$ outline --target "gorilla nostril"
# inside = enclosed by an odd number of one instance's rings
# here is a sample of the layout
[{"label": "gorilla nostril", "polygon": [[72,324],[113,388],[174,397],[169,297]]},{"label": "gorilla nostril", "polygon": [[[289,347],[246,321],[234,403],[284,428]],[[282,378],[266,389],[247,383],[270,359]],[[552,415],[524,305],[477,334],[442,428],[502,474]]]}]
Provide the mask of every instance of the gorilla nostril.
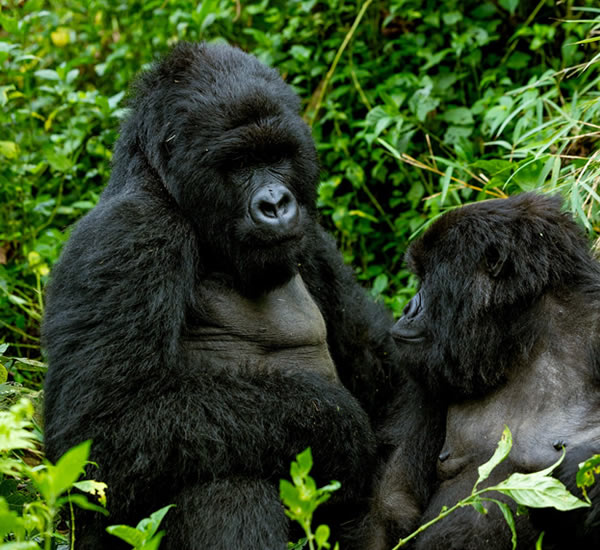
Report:
[{"label": "gorilla nostril", "polygon": [[270,218],[277,218],[278,212],[277,205],[271,202],[265,201],[260,201],[258,207],[260,211],[265,217]]},{"label": "gorilla nostril", "polygon": [[290,191],[282,185],[270,185],[261,188],[256,191],[251,200],[250,207],[250,215],[254,222],[258,224],[265,224],[272,227],[286,230],[291,228],[295,223],[298,218],[298,210],[296,200]]}]

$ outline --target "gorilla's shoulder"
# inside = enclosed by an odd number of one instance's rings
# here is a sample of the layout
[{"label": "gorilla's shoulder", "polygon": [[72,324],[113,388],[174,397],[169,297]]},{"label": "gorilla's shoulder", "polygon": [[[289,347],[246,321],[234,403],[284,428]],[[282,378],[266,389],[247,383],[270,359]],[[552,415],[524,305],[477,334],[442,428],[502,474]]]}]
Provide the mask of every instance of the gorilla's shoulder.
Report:
[{"label": "gorilla's shoulder", "polygon": [[134,253],[136,247],[140,251],[150,246],[156,246],[158,242],[163,246],[168,243],[173,246],[179,241],[190,238],[191,226],[169,200],[140,190],[128,190],[128,191],[102,198],[94,209],[80,220],[73,231],[67,248],[78,248],[77,254],[102,249],[116,251],[125,251],[129,254]]}]

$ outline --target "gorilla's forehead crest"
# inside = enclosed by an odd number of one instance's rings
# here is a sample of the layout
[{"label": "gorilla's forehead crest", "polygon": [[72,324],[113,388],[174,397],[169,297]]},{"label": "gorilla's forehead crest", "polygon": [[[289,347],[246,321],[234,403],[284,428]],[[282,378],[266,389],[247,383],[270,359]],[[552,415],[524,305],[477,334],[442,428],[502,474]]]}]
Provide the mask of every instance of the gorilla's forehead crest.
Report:
[{"label": "gorilla's forehead crest", "polygon": [[[297,113],[300,108],[299,99],[283,81],[277,71],[262,64],[254,57],[237,48],[222,44],[201,44],[179,43],[167,55],[141,76],[132,88],[134,98],[137,103],[144,96],[151,96],[160,88],[166,88],[173,94],[184,93],[191,102],[200,101],[208,103],[212,109],[231,114],[234,123],[241,123],[247,118],[259,112],[264,115],[279,113],[283,107]],[[180,86],[174,87],[174,83]]]},{"label": "gorilla's forehead crest", "polygon": [[[584,257],[587,249],[587,243],[580,229],[569,215],[562,211],[562,198],[557,195],[545,195],[527,192],[504,199],[496,199],[478,202],[447,212],[432,224],[422,237],[410,246],[406,259],[410,268],[419,276],[431,269],[430,260],[435,257],[436,263],[454,262],[457,258],[456,253],[460,250],[460,262],[465,266],[479,262],[482,255],[493,246],[507,257],[527,256],[527,250],[535,249],[538,255],[544,253],[551,254],[553,265],[558,268],[561,261],[568,263],[573,255]],[[571,244],[568,250],[564,250],[560,245],[567,238]]]}]

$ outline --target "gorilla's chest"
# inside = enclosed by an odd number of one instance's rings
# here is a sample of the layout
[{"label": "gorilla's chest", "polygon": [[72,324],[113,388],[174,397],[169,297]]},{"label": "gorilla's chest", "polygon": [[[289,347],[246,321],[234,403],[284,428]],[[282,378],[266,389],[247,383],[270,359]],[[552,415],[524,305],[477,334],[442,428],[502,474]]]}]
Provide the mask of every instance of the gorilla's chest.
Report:
[{"label": "gorilla's chest", "polygon": [[586,367],[566,353],[559,355],[546,350],[528,365],[518,365],[508,382],[497,390],[482,398],[453,405],[448,408],[446,440],[441,455],[445,459],[437,464],[441,479],[451,479],[468,466],[478,465],[487,461],[493,454],[505,425],[512,431],[513,445],[508,460],[517,471],[535,471],[547,467],[559,458],[562,444],[566,446],[568,450],[583,446],[590,448],[590,455],[600,450],[600,427],[597,420],[596,407],[596,396],[592,389],[592,382],[586,378]]},{"label": "gorilla's chest", "polygon": [[286,284],[268,293],[255,298],[245,297],[222,283],[209,280],[202,283],[198,292],[198,306],[188,322],[186,345],[195,362],[212,364],[230,368],[245,366],[267,369],[307,369],[319,371],[330,379],[337,379],[337,375],[327,347],[327,336],[325,322],[319,309],[307,290],[301,276],[297,275]]}]

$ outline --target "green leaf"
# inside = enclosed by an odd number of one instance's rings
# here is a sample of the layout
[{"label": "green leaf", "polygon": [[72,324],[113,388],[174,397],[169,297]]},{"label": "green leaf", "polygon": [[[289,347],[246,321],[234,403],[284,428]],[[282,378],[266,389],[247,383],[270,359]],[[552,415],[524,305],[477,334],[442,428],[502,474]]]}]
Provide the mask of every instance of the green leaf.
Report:
[{"label": "green leaf", "polygon": [[145,518],[140,521],[137,526],[137,529],[147,534],[147,538],[151,538],[156,532],[162,521],[169,510],[176,505],[172,504],[164,507],[158,510],[151,514],[149,518]]},{"label": "green leaf", "polygon": [[532,508],[542,508],[551,507],[563,511],[571,510],[590,506],[590,504],[579,499],[572,495],[560,481],[546,475],[542,471],[529,474],[514,473],[508,479],[489,489],[498,491],[510,497],[519,504]]},{"label": "green leaf", "polygon": [[17,143],[10,141],[0,141],[0,155],[1,155],[8,159],[13,159],[17,158],[19,150]]},{"label": "green leaf", "polygon": [[519,4],[519,0],[499,0],[499,3],[501,7],[502,7],[510,13],[510,15],[514,15],[515,11]]},{"label": "green leaf", "polygon": [[444,23],[444,24],[449,26],[454,25],[463,19],[463,17],[462,13],[458,11],[453,11],[455,12],[449,12],[442,14],[442,19]]},{"label": "green leaf", "polygon": [[65,155],[52,150],[48,148],[44,150],[44,153],[48,162],[53,169],[59,172],[66,172],[70,170],[72,166],[72,161]]},{"label": "green leaf", "polygon": [[512,512],[510,508],[507,504],[497,500],[493,498],[493,501],[499,508],[503,515],[505,520],[509,527],[512,535],[511,539],[512,545],[512,550],[515,550],[517,546],[517,536],[515,523],[514,518]]},{"label": "green leaf", "polygon": [[585,495],[585,488],[590,486],[595,483],[595,475],[600,473],[600,453],[590,458],[580,465],[576,477],[577,486],[583,489]]},{"label": "green leaf", "polygon": [[310,446],[298,455],[297,455],[296,459],[298,467],[298,472],[303,475],[308,474],[312,468],[313,464],[312,454]]},{"label": "green leaf", "polygon": [[72,487],[83,472],[89,455],[91,444],[91,440],[87,440],[79,444],[68,451],[61,457],[55,466],[48,462],[45,470],[34,471],[32,477],[35,484],[47,501],[52,502],[56,501],[60,495]]},{"label": "green leaf", "polygon": [[451,108],[445,111],[440,117],[446,122],[457,125],[470,125],[474,123],[474,120],[472,115],[471,110],[465,107],[459,107],[455,108]]},{"label": "green leaf", "polygon": [[145,539],[144,534],[139,531],[131,526],[123,525],[112,525],[114,526],[109,526],[105,529],[109,534],[113,535],[130,544],[134,547],[139,547],[144,543]]},{"label": "green leaf", "polygon": [[108,510],[104,507],[93,503],[88,500],[85,495],[79,494],[70,494],[67,496],[61,498],[57,500],[57,505],[61,506],[70,502],[75,505],[82,509],[98,512],[106,516],[110,515],[109,514]]},{"label": "green leaf", "polygon": [[[15,511],[11,510],[8,504],[4,498],[0,496],[0,540],[2,540],[7,534],[12,533],[21,537],[25,531],[25,526],[24,521]],[[0,548],[2,548],[1,543]]]},{"label": "green leaf", "polygon": [[34,72],[35,76],[39,78],[47,80],[57,81],[61,80],[59,75],[56,71],[49,69],[42,69]]},{"label": "green leaf", "polygon": [[14,34],[18,32],[18,28],[19,24],[18,20],[12,17],[10,17],[0,12],[0,25],[6,32],[10,34]]},{"label": "green leaf", "polygon": [[483,515],[487,514],[488,512],[487,508],[483,505],[481,498],[477,497],[471,502],[472,507],[478,512]]},{"label": "green leaf", "polygon": [[451,145],[460,144],[461,141],[465,140],[470,137],[473,131],[473,127],[457,126],[450,126],[446,131],[443,139],[444,143]]},{"label": "green leaf", "polygon": [[542,544],[545,533],[546,532],[542,532],[538,538],[536,542],[535,550],[542,550]]},{"label": "green leaf", "polygon": [[325,547],[329,548],[328,540],[330,533],[330,528],[326,525],[319,525],[315,532],[315,540],[319,549]]},{"label": "green leaf", "polygon": [[98,498],[99,502],[104,506],[106,506],[106,492],[107,486],[105,483],[92,480],[84,480],[77,482],[73,483],[73,486],[79,490],[85,492],[94,496]]},{"label": "green leaf", "polygon": [[28,541],[26,542],[12,542],[0,544],[0,550],[40,550],[40,546],[33,541]]},{"label": "green leaf", "polygon": [[440,205],[444,204],[449,188],[454,167],[451,165],[449,165],[444,173],[443,177],[441,179],[441,190]]},{"label": "green leaf", "polygon": [[501,438],[493,455],[489,461],[479,467],[478,470],[479,477],[474,487],[473,492],[475,492],[475,488],[483,481],[488,478],[494,468],[500,464],[508,455],[512,447],[512,435],[508,427],[505,425]]},{"label": "green leaf", "polygon": [[437,108],[440,103],[440,98],[430,97],[430,90],[426,88],[419,90],[409,99],[409,107],[411,110],[417,117],[420,122],[424,122],[428,114],[432,111]]},{"label": "green leaf", "polygon": [[0,452],[7,452],[12,450],[33,448],[35,437],[31,430],[33,426],[31,420],[33,413],[33,404],[27,399],[23,399],[6,411],[0,411]]}]

